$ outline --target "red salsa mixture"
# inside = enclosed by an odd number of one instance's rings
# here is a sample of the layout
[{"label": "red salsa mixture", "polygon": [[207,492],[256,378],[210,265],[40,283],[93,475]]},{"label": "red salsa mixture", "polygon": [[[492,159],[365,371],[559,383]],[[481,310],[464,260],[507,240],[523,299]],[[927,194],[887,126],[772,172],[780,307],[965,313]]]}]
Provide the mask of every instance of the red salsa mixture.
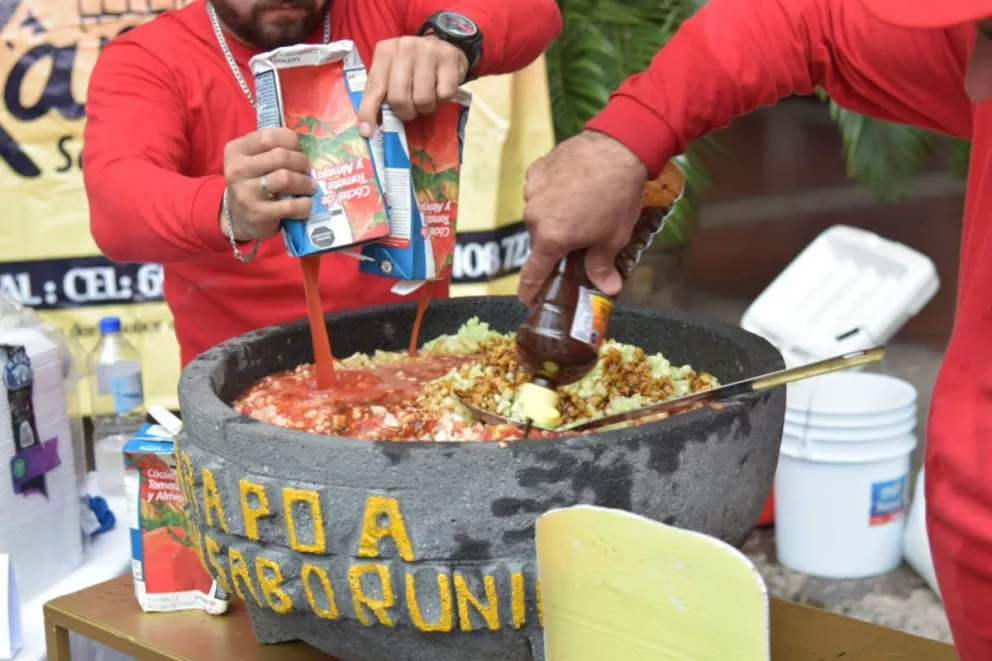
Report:
[{"label": "red salsa mixture", "polygon": [[374,440],[410,441],[431,440],[467,440],[492,441],[517,439],[523,435],[516,425],[487,425],[466,420],[449,410],[424,410],[421,398],[426,387],[455,368],[471,363],[476,355],[454,356],[429,355],[368,368],[336,369],[336,386],[326,390],[317,390],[314,366],[309,364],[265,377],[236,402],[235,407],[243,413],[278,426],[316,433]]},{"label": "red salsa mixture", "polygon": [[[521,424],[492,425],[476,421],[459,400],[505,417],[522,420],[515,401],[516,390],[528,379],[517,361],[513,337],[494,332],[484,323],[472,318],[453,336],[442,336],[428,343],[413,356],[405,352],[378,352],[371,356],[358,354],[337,362],[335,385],[325,389],[318,389],[314,365],[307,364],[262,378],[232,404],[241,413],[281,427],[322,434],[374,440],[407,441],[507,441],[522,438]],[[641,349],[609,341],[603,344],[595,370],[576,384],[559,389],[563,426],[627,410],[719,385],[711,375],[694,371],[689,366],[673,367],[662,355],[648,356]],[[551,437],[568,433],[533,430],[530,437]]]}]

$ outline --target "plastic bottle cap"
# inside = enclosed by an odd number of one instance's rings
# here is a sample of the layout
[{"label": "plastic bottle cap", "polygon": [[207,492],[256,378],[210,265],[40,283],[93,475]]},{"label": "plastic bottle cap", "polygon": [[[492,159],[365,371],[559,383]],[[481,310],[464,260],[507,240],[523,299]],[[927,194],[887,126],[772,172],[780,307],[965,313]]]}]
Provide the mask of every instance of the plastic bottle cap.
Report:
[{"label": "plastic bottle cap", "polygon": [[556,426],[561,417],[558,407],[559,399],[557,391],[540,386],[534,383],[525,383],[520,387],[519,396],[524,416],[540,426],[551,428]]},{"label": "plastic bottle cap", "polygon": [[119,317],[114,316],[112,317],[104,317],[99,322],[99,329],[102,334],[115,333],[120,331],[121,327],[121,321]]}]

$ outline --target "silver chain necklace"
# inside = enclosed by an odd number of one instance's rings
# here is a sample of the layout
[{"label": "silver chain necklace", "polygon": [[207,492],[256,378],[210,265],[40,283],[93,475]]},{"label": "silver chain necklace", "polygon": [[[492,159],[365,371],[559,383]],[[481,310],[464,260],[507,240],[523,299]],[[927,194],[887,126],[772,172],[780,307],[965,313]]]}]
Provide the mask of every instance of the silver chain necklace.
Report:
[{"label": "silver chain necklace", "polygon": [[[255,102],[254,96],[247,82],[243,76],[229,47],[227,40],[224,35],[215,9],[211,3],[207,2],[207,9],[215,36],[234,76],[246,97],[254,108]],[[324,21],[323,42],[326,45],[330,43],[330,9],[328,8]]]},{"label": "silver chain necklace", "polygon": [[[216,39],[229,65],[230,69],[250,104],[255,108],[255,101],[254,96],[247,82],[241,73],[224,35],[215,9],[211,3],[207,1],[207,10]],[[228,187],[224,192],[222,204],[222,212],[226,219],[229,237],[235,257],[242,262],[246,263],[252,261],[258,252],[261,240],[256,239],[250,251],[247,255],[243,253],[234,237],[234,224],[229,202],[230,191]],[[328,9],[324,23],[323,42],[326,46],[330,41],[330,10]]]}]

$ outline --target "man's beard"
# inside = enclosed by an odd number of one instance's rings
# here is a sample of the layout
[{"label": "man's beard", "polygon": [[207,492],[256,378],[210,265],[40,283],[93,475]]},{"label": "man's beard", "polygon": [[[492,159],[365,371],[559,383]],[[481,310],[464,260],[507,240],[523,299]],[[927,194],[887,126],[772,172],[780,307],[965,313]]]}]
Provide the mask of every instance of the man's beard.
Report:
[{"label": "man's beard", "polygon": [[[227,0],[210,0],[224,26],[240,41],[250,46],[264,50],[303,43],[318,27],[325,16],[317,0],[264,0],[252,8],[250,16],[246,19],[242,19],[234,8],[227,4]],[[308,11],[303,19],[287,18],[277,21],[263,21],[262,16],[265,11],[277,8],[297,8]]]}]

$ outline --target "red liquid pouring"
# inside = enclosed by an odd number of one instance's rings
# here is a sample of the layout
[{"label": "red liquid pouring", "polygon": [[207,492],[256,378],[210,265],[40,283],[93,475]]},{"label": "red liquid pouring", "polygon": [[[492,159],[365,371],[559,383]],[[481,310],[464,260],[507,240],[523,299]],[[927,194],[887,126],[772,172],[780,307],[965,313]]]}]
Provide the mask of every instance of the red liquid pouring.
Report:
[{"label": "red liquid pouring", "polygon": [[315,359],[317,387],[322,390],[332,388],[337,382],[329,337],[325,323],[319,288],[320,260],[322,254],[315,254],[300,258],[303,274],[306,299]]},{"label": "red liquid pouring", "polygon": [[427,281],[421,288],[416,315],[409,345],[408,353],[410,357],[416,357],[420,330],[424,315],[432,297],[434,281]]}]

